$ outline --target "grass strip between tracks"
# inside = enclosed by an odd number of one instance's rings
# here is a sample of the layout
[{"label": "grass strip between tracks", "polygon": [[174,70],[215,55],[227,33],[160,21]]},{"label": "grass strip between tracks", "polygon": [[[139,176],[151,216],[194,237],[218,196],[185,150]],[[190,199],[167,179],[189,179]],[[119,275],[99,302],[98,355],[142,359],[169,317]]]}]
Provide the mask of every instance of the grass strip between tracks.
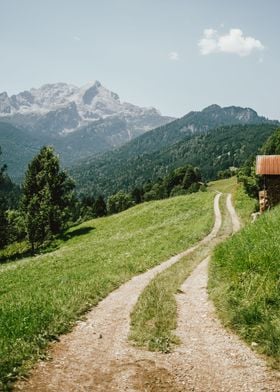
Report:
[{"label": "grass strip between tracks", "polygon": [[161,273],[157,275],[145,289],[139,298],[137,303],[131,315],[131,325],[130,338],[136,345],[145,347],[152,351],[170,352],[173,345],[179,343],[178,339],[174,332],[176,328],[177,318],[177,310],[175,294],[180,292],[180,287],[198,264],[206,257],[210,254],[216,244],[231,233],[232,228],[230,218],[225,206],[226,195],[222,195],[220,202],[220,207],[223,219],[221,228],[217,238],[209,243],[201,245],[191,253]]}]

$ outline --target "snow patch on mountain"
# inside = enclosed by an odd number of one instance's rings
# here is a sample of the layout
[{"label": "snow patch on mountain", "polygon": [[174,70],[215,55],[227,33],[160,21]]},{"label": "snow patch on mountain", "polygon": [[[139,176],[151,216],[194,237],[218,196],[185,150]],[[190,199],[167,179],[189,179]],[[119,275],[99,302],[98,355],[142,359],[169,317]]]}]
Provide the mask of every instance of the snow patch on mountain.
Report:
[{"label": "snow patch on mountain", "polygon": [[50,112],[68,108],[72,108],[77,111],[79,118],[79,122],[78,126],[91,122],[97,121],[111,116],[120,115],[127,117],[157,116],[161,116],[160,112],[153,108],[144,108],[125,102],[122,103],[118,95],[104,87],[99,81],[96,81],[81,87],[64,83],[46,84],[39,88],[33,88],[29,91],[24,91],[16,95],[9,97],[6,92],[0,93],[0,116],[5,117],[17,114],[25,115],[29,114],[44,115]]}]

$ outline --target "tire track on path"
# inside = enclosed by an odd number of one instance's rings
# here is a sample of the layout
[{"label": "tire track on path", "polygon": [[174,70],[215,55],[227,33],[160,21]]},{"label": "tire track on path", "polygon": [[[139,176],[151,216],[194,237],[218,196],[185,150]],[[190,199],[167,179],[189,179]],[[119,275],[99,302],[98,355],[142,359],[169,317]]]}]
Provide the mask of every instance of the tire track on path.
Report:
[{"label": "tire track on path", "polygon": [[[207,257],[194,271],[181,287],[183,294],[176,296],[178,307],[178,326],[177,333],[183,344],[176,350],[179,361],[183,359],[185,366],[184,370],[180,368],[177,376],[178,380],[183,380],[191,391],[209,392],[220,391],[244,392],[251,391],[280,391],[280,383],[279,374],[267,369],[265,361],[258,356],[243,342],[235,335],[224,328],[216,316],[214,307],[208,296],[207,290],[209,257]],[[240,230],[240,223],[232,203],[231,193],[227,197],[226,205],[231,217],[233,232]]]},{"label": "tire track on path", "polygon": [[[54,344],[50,351],[52,361],[38,363],[27,381],[18,382],[15,389],[19,391],[54,392],[96,392],[101,391],[157,392],[164,391],[173,392],[196,391],[215,392],[280,391],[280,386],[274,372],[269,372],[266,368],[265,362],[254,354],[250,349],[234,335],[226,331],[217,319],[212,304],[208,298],[207,290],[208,268],[209,256],[196,268],[180,289],[184,292],[176,296],[178,304],[178,324],[177,333],[183,343],[168,354],[150,352],[131,346],[127,340],[130,324],[130,314],[139,296],[143,290],[155,276],[195,250],[201,245],[209,244],[209,254],[214,242],[219,241],[218,233],[221,227],[221,214],[219,208],[220,193],[215,197],[214,206],[216,219],[212,232],[195,246],[148,271],[131,279],[98,304],[87,316],[86,321],[80,322],[70,334],[62,336],[60,342]],[[231,196],[227,196],[227,207],[230,213],[234,232],[239,228],[236,214],[231,202]]]},{"label": "tire track on path", "polygon": [[130,314],[142,291],[156,275],[172,265],[195,250],[201,245],[212,241],[217,235],[221,226],[221,214],[219,208],[219,201],[221,194],[219,193],[214,198],[215,223],[211,233],[194,246],[140,275],[136,276],[109,295],[87,314],[86,321],[79,322],[72,332],[61,337],[59,342],[54,344],[50,350],[51,361],[42,361],[37,364],[27,381],[19,381],[15,387],[16,391],[38,392],[51,391],[63,392],[94,391],[128,391],[143,390],[138,381],[142,381],[141,373],[149,371],[146,377],[150,377],[151,369],[155,368],[154,378],[164,378],[169,386],[168,390],[170,391],[170,376],[168,372],[163,376],[165,369],[161,368],[159,375],[157,369],[157,357],[162,355],[140,350],[130,345],[127,340],[130,326]]}]

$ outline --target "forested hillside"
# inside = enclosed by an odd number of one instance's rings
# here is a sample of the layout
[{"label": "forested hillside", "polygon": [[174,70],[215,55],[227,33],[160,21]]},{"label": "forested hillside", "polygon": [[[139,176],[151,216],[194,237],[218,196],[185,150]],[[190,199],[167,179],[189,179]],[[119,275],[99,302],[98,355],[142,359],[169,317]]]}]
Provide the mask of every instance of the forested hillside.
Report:
[{"label": "forested hillside", "polygon": [[205,133],[210,130],[221,126],[241,124],[260,124],[267,123],[271,124],[276,122],[258,115],[253,109],[233,106],[223,108],[218,105],[212,105],[200,111],[192,111],[181,118],[173,121],[163,126],[159,127],[136,138],[120,149],[120,151],[125,150],[126,156],[134,156],[145,153],[151,153],[160,150],[176,143],[188,137],[191,138],[195,134]]},{"label": "forested hillside", "polygon": [[155,135],[155,130],[137,139],[118,150],[103,155],[88,162],[83,162],[77,167],[72,169],[71,174],[75,178],[79,192],[87,193],[110,195],[122,189],[127,190],[142,185],[149,180],[153,181],[160,177],[164,177],[172,169],[189,164],[200,167],[203,178],[207,180],[216,178],[219,172],[232,166],[237,167],[243,164],[250,155],[255,154],[265,141],[276,129],[278,125],[270,124],[261,124],[257,125],[239,125],[225,126],[215,129],[203,134],[195,134],[189,135],[179,142],[157,151],[141,153],[136,153],[136,144],[144,139],[148,141],[148,134]]},{"label": "forested hillside", "polygon": [[8,168],[9,174],[14,180],[18,181],[22,178],[27,166],[30,161],[39,150],[41,144],[45,144],[43,140],[39,141],[36,137],[31,135],[27,132],[12,125],[4,122],[0,122],[0,144],[2,152],[2,156],[0,158],[0,162],[7,164]]},{"label": "forested hillside", "polygon": [[[19,183],[21,182],[28,163],[39,151],[43,145],[52,145],[59,155],[63,166],[70,167],[82,160],[95,162],[95,156],[117,148],[123,153],[122,146],[128,141],[128,145],[124,147],[125,157],[135,157],[139,155],[152,153],[172,145],[182,140],[208,131],[221,125],[273,123],[272,121],[260,116],[252,109],[232,106],[223,108],[217,105],[212,105],[201,111],[192,111],[180,119],[170,122],[172,118],[162,116],[154,109],[141,109],[129,104],[125,104],[125,112],[121,112],[117,115],[108,112],[100,114],[100,105],[95,102],[99,95],[93,98],[93,108],[97,110],[101,117],[94,117],[94,121],[86,120],[79,123],[79,117],[74,102],[70,103],[67,107],[55,106],[56,100],[60,101],[69,88],[65,85],[48,85],[37,91],[39,101],[32,110],[29,106],[27,111],[16,111],[13,115],[0,117],[0,143],[3,153],[3,157],[9,168],[9,173],[12,179]],[[120,102],[112,97],[106,89],[106,106],[112,99],[119,109]],[[5,94],[1,96],[5,101],[5,105],[10,103],[8,98]],[[82,115],[89,116],[87,112]],[[58,97],[54,92],[59,92]],[[38,110],[38,105],[43,111]],[[118,158],[118,154],[112,156]]]}]

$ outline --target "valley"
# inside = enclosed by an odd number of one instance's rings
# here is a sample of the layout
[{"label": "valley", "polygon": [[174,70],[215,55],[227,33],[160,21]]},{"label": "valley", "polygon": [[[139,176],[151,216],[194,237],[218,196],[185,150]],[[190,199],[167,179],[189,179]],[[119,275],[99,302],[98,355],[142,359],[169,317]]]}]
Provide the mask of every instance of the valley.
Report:
[{"label": "valley", "polygon": [[59,1],[11,0],[1,2],[0,125],[0,392],[280,392],[280,147],[279,24],[280,2],[204,1],[153,1],[105,0]]},{"label": "valley", "polygon": [[[221,373],[211,367],[209,378],[199,375],[200,358],[190,356],[188,336],[183,332],[173,332],[183,323],[177,317],[177,308],[183,299],[181,285],[197,273],[207,282],[207,266],[210,262],[209,294],[216,306],[222,322],[249,343],[254,343],[254,350],[267,355],[268,362],[278,369],[279,351],[278,334],[275,321],[278,300],[275,282],[276,264],[270,275],[266,273],[268,289],[262,290],[260,297],[250,297],[249,308],[245,307],[247,291],[239,287],[239,271],[229,270],[228,251],[234,257],[239,257],[240,245],[227,248],[239,236],[246,238],[248,230],[253,239],[260,232],[263,222],[271,222],[271,231],[277,236],[278,225],[273,225],[276,210],[251,226],[250,215],[254,208],[254,202],[245,194],[241,184],[236,184],[236,177],[209,183],[202,193],[198,188],[195,193],[140,204],[121,213],[75,225],[59,237],[53,240],[51,246],[35,256],[13,261],[5,256],[6,264],[0,265],[2,319],[0,324],[1,346],[0,377],[4,390],[16,380],[28,374],[34,374],[29,380],[16,383],[16,390],[45,390],[43,379],[50,379],[46,372],[54,372],[53,390],[62,389],[62,379],[67,378],[68,382],[64,384],[65,390],[76,390],[77,383],[83,385],[87,376],[90,361],[103,370],[92,369],[91,381],[100,386],[101,390],[107,385],[112,390],[117,377],[121,377],[117,383],[122,391],[124,379],[126,384],[131,382],[136,390],[143,391],[143,376],[146,384],[153,386],[156,378],[160,378],[159,389],[174,385],[174,391],[184,391],[186,383],[194,388],[194,380],[201,391],[218,377],[220,383],[237,391],[241,384],[249,387],[256,381],[249,377],[246,368],[237,379],[233,368],[241,366],[235,360]],[[223,140],[227,141],[225,157],[230,147],[239,165],[276,129],[274,124],[226,126],[195,137],[210,151],[203,153],[217,156],[217,149],[224,146]],[[77,351],[79,364],[84,363],[84,368],[75,373],[72,360],[76,346],[88,345],[88,321],[82,321],[88,310],[93,313],[90,329],[97,323],[93,330],[98,352],[101,341],[110,349],[103,359],[110,367],[84,354],[87,350]],[[246,356],[250,370],[257,365],[255,372],[259,374],[258,385],[268,384],[271,391],[278,390],[278,376],[276,372],[268,373],[264,360],[258,359],[255,363],[254,354],[240,342],[234,340],[232,349],[241,353],[236,356]],[[213,224],[212,202],[217,191],[232,195],[235,204],[246,228],[227,240],[231,233],[239,230],[239,224],[229,198],[224,195],[220,196],[221,214],[218,208],[218,196],[215,197],[216,223],[212,232],[207,236]],[[250,263],[242,265],[243,271],[252,281],[251,285],[262,285],[261,276],[255,275]],[[214,340],[220,334],[226,342],[235,338],[224,336],[223,327],[215,322],[209,326]],[[69,358],[68,368],[72,376],[52,370],[53,363],[56,369],[60,367],[60,354]],[[176,185],[176,175],[183,178],[192,174],[181,169],[164,181],[165,186]],[[230,307],[234,281],[236,292],[242,292],[240,306]],[[128,286],[131,293],[124,292],[116,303],[116,310],[108,308],[107,302]],[[72,342],[72,336],[76,336],[71,353],[65,353],[55,341]],[[202,292],[195,286],[200,277],[195,277],[190,290],[199,293],[203,304],[208,297],[206,291]],[[275,241],[266,241],[267,231],[263,236],[266,252],[275,254]],[[50,355],[55,357],[57,353],[48,350],[58,350],[58,362],[40,362],[31,370],[37,361]],[[252,321],[248,322],[251,309],[258,308],[259,316],[251,328]],[[210,301],[208,308],[198,307],[213,319],[213,308]],[[229,343],[219,341],[217,353],[227,350]],[[209,356],[209,346],[201,343],[203,356]],[[181,354],[188,346],[185,359],[176,359],[176,352]],[[130,352],[129,358],[118,358],[122,350]],[[124,316],[125,304],[121,305],[131,295],[131,300]],[[182,372],[183,366],[190,366],[187,379]],[[266,262],[259,267],[262,274],[269,267]],[[238,312],[245,315],[240,318],[240,326],[235,322]],[[189,304],[190,294],[184,303],[182,315]],[[262,241],[258,239],[251,244],[257,249]],[[119,341],[121,346],[116,349],[118,360],[112,350]],[[110,319],[117,321],[120,309],[120,323],[117,327]],[[10,246],[20,253],[20,243]],[[269,309],[260,305],[265,301],[271,302]],[[160,351],[168,356],[164,357],[151,353]],[[139,380],[135,375],[135,369],[143,375]],[[107,325],[119,333],[115,334],[106,329]],[[230,375],[226,381],[222,375],[224,371]],[[201,329],[198,336],[210,333]],[[168,355],[175,359],[172,368]],[[208,137],[213,137],[213,142],[205,142]],[[275,259],[267,260],[273,266]],[[139,351],[138,346],[145,347],[144,351]],[[239,265],[235,260],[231,265]],[[231,280],[234,273],[238,277]],[[194,325],[186,328],[196,329]],[[246,246],[243,252],[246,258]],[[14,290],[9,290],[11,283]]]},{"label": "valley", "polygon": [[[234,335],[226,331],[216,319],[212,304],[207,298],[207,254],[215,244],[228,237],[238,222],[232,207],[228,209],[231,204],[229,197],[222,196],[221,202],[222,220],[218,207],[219,196],[215,196],[216,222],[212,233],[204,240],[185,252],[134,278],[113,292],[76,325],[71,333],[61,337],[59,342],[53,345],[50,354],[53,360],[39,362],[28,380],[20,382],[16,385],[16,390],[60,390],[71,391],[77,390],[77,386],[105,390],[120,391],[129,386],[136,391],[160,391],[166,389],[177,392],[195,388],[201,391],[217,390],[221,387],[232,390],[256,391],[267,390],[276,392],[279,387],[278,373],[267,369],[263,359],[257,356]],[[166,311],[170,312],[170,305],[166,297],[161,298],[166,287],[172,287],[172,293],[177,291],[176,300],[179,311],[179,315],[163,315],[163,319],[175,318],[175,325],[171,326],[172,335],[177,325],[176,333],[177,339],[170,340],[171,346],[148,346],[152,352],[140,350],[128,341],[130,312],[142,291],[144,295],[147,289],[143,290],[149,283],[155,286],[161,283],[161,289],[150,294],[151,301],[145,302],[149,309],[144,325],[153,325],[151,315]],[[192,206],[191,211],[202,211],[195,208],[195,202],[201,205],[202,197],[206,201],[204,213],[197,217],[192,227],[211,221],[202,219],[210,213],[215,192],[210,192],[176,198],[161,203],[161,218],[164,205],[170,210],[171,205],[184,208],[187,214],[183,220],[186,229],[191,228],[191,217],[187,206]],[[146,213],[155,207],[154,202],[135,208],[114,217],[116,221],[133,218],[134,223],[125,227],[136,227],[135,214],[143,219]],[[233,180],[225,180],[220,183],[212,184],[213,190],[221,187],[235,192],[236,185]],[[39,267],[32,261],[26,261],[22,266],[28,271]],[[156,334],[158,341],[164,342],[167,333],[161,328]],[[53,262],[65,250],[63,246],[53,256]],[[161,239],[165,238],[163,229],[156,242],[161,246]],[[7,265],[7,276],[17,270]],[[80,244],[81,239],[73,238],[73,244]],[[160,299],[166,306],[157,306]],[[213,361],[215,366],[208,367],[209,361]],[[136,321],[132,314],[132,329]],[[211,292],[216,284],[211,281]],[[188,318],[188,312],[193,312],[192,318]],[[77,265],[74,269],[78,272],[81,266]],[[158,348],[167,354],[157,353]],[[181,286],[189,274],[190,278]],[[47,254],[45,262],[49,263]],[[224,293],[223,299],[229,295]],[[161,326],[166,325],[160,321]]]},{"label": "valley", "polygon": [[[62,83],[45,85],[38,89],[33,89],[10,97],[5,93],[0,94],[0,144],[2,151],[2,159],[7,165],[11,178],[19,184],[22,180],[28,163],[43,145],[53,145],[64,167],[68,169],[75,180],[79,192],[108,196],[120,190],[128,190],[163,176],[169,171],[187,162],[194,165],[203,166],[200,157],[206,154],[207,160],[212,159],[213,168],[209,171],[209,163],[203,167],[203,174],[206,180],[216,178],[218,172],[243,163],[248,154],[254,154],[257,149],[280,123],[258,115],[253,109],[232,106],[223,108],[217,105],[212,105],[200,111],[192,111],[179,119],[163,116],[154,108],[142,108],[126,103],[121,103],[119,96],[102,86],[99,81],[80,88]],[[221,150],[214,150],[218,144]]]},{"label": "valley", "polygon": [[[181,134],[182,140],[173,144],[173,141],[165,147],[161,148],[157,140],[164,140],[163,134],[154,138],[154,134],[164,129],[151,131],[118,149],[94,158],[85,160],[71,169],[70,173],[76,180],[78,190],[83,193],[88,193],[109,195],[120,190],[131,190],[135,187],[140,187],[147,183],[154,182],[163,177],[172,170],[189,163],[200,168],[204,180],[218,179],[219,172],[242,166],[248,158],[255,155],[260,147],[277,128],[277,123],[273,124],[249,125],[236,125],[219,127],[211,130],[205,134],[196,133],[188,136]],[[166,135],[174,135],[173,125],[177,123],[176,121],[166,126]]]}]

